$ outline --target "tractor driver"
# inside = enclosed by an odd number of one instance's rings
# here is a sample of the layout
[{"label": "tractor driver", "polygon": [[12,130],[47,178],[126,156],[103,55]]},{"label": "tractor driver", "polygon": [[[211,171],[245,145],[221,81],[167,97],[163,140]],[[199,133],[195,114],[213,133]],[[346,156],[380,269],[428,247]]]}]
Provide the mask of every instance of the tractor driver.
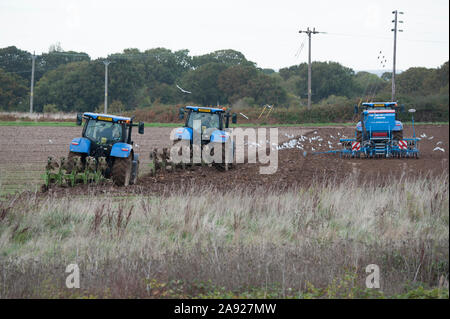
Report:
[{"label": "tractor driver", "polygon": [[216,114],[204,114],[202,118],[202,125],[206,127],[207,128],[219,128],[218,117]]},{"label": "tractor driver", "polygon": [[115,141],[119,141],[121,136],[121,127],[118,125],[113,125],[112,130],[112,139]]},{"label": "tractor driver", "polygon": [[112,139],[113,134],[113,130],[112,123],[105,123],[104,128],[101,130],[99,135],[100,139],[103,143]]},{"label": "tractor driver", "polygon": [[217,114],[213,114],[210,118],[210,126],[208,127],[213,128],[219,128],[219,116]]}]

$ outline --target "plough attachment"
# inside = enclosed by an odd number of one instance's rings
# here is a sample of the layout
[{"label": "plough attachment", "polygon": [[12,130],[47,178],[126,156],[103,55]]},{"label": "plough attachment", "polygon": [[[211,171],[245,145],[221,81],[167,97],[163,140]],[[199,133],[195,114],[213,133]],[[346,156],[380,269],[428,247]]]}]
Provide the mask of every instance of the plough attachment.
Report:
[{"label": "plough attachment", "polygon": [[[172,160],[170,152],[168,148],[164,148],[161,150],[155,149],[149,153],[151,173],[154,177],[157,172],[173,172],[178,169],[184,170],[189,169],[195,166],[213,166],[220,170],[224,170],[226,171],[232,167],[232,163],[227,163],[225,159],[225,150],[222,150],[224,155],[223,154],[222,163],[215,162],[211,163],[207,162],[202,158],[198,158],[199,163],[194,163],[193,158],[193,153],[201,154],[201,149],[195,149],[199,146],[193,145],[189,150],[189,142],[186,143],[188,144],[180,147],[186,147],[186,153],[187,158],[179,162],[175,162]],[[204,145],[203,148],[208,148],[208,145]]]},{"label": "plough attachment", "polygon": [[[178,169],[186,169],[193,166],[195,164],[182,162],[180,163],[176,163],[172,161],[170,156],[170,152],[167,147],[160,150],[155,148],[150,154],[150,159],[151,173],[154,177],[156,174],[156,172],[172,172]],[[201,165],[206,165],[202,160]]]},{"label": "plough attachment", "polygon": [[87,157],[84,164],[79,157],[67,159],[65,157],[61,157],[59,163],[51,157],[48,157],[46,168],[46,173],[42,175],[46,188],[49,188],[53,183],[61,186],[65,185],[73,187],[78,183],[88,184],[89,183],[98,183],[104,180],[104,173],[107,167],[106,158],[100,157],[98,161],[93,157]]},{"label": "plough attachment", "polygon": [[163,148],[162,152],[158,152],[158,149],[155,148],[151,153],[150,151],[150,157],[151,173],[154,177],[157,171],[161,171],[166,172],[169,168],[171,169],[173,164],[170,161],[170,156],[167,148]]}]

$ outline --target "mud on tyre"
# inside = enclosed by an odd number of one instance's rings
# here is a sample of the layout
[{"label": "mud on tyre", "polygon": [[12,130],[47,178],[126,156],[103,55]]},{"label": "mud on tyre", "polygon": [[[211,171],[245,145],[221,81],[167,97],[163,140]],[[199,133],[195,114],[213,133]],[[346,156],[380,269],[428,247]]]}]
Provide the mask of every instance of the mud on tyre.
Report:
[{"label": "mud on tyre", "polygon": [[116,158],[113,165],[112,170],[112,178],[115,184],[119,186],[128,186],[130,183],[132,164],[131,156],[127,157],[129,158]]},{"label": "mud on tyre", "polygon": [[133,173],[133,163],[132,166],[132,173],[130,179],[130,185],[134,185],[137,184],[138,177],[139,173],[139,165],[140,163],[139,158],[136,154],[135,157],[134,161],[136,161],[136,166],[134,174]]}]

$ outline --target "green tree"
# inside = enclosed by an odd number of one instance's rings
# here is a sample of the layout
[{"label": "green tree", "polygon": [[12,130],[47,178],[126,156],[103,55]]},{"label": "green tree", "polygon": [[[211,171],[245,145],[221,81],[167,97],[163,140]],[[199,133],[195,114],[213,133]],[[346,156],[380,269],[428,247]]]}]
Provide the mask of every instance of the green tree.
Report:
[{"label": "green tree", "polygon": [[0,66],[4,71],[17,74],[23,78],[30,80],[31,76],[31,68],[32,64],[31,53],[21,50],[14,46],[10,46],[5,48],[0,49]]},{"label": "green tree", "polygon": [[384,89],[388,83],[388,82],[379,77],[375,74],[364,71],[360,71],[355,75],[354,79],[355,83],[356,93],[361,96],[372,96],[378,93]]},{"label": "green tree", "polygon": [[[312,100],[316,102],[331,95],[338,95],[350,97],[358,91],[354,80],[354,71],[335,62],[312,62]],[[280,75],[285,81],[295,75],[300,77],[296,83],[296,90],[295,95],[305,97],[307,93],[308,65],[304,63],[298,66],[294,66],[280,70]]]},{"label": "green tree", "polygon": [[445,87],[449,85],[449,61],[446,62],[436,70],[436,73],[438,84],[441,87],[439,88]]},{"label": "green tree", "polygon": [[67,52],[61,51],[57,51],[57,48],[48,53],[44,53],[36,57],[35,74],[35,80],[37,81],[47,72],[54,69],[63,64],[74,62],[86,61],[90,61],[90,58],[88,54],[82,52],[68,51]]},{"label": "green tree", "polygon": [[61,65],[57,68],[48,72],[36,83],[35,92],[35,99],[36,111],[42,111],[44,104],[56,104],[59,110],[67,112],[80,111],[93,111],[103,101],[104,95],[104,68],[103,63],[82,61],[83,62],[74,62]]},{"label": "green tree", "polygon": [[175,85],[171,85],[164,83],[158,83],[148,88],[148,92],[151,99],[152,103],[157,102],[164,104],[175,103],[179,101],[181,101],[182,97],[180,95],[178,90]]},{"label": "green tree", "polygon": [[0,109],[7,111],[15,111],[19,110],[18,105],[24,103],[26,98],[28,95],[28,89],[25,83],[25,80],[16,74],[7,72],[0,68]]},{"label": "green tree", "polygon": [[221,91],[225,94],[230,102],[233,103],[241,98],[246,97],[251,95],[249,86],[249,82],[256,77],[258,73],[257,69],[251,66],[237,65],[228,68],[219,74],[218,82],[218,86]]},{"label": "green tree", "polygon": [[285,103],[287,99],[287,94],[286,90],[282,87],[280,82],[274,77],[259,73],[256,77],[250,80],[248,84],[250,94],[249,96],[254,98],[257,104],[275,104],[277,105]]},{"label": "green tree", "polygon": [[435,76],[435,70],[422,67],[413,67],[403,72],[396,77],[396,89],[399,94],[406,94],[417,95],[426,93],[426,91],[430,92],[431,87],[435,84],[433,84],[434,81],[433,76]]},{"label": "green tree", "polygon": [[193,67],[196,68],[209,63],[219,63],[224,64],[228,66],[240,65],[249,66],[255,66],[255,63],[247,60],[241,52],[229,49],[225,50],[220,50],[207,54],[193,57],[192,62]]},{"label": "green tree", "polygon": [[392,72],[385,72],[381,75],[381,79],[383,79],[385,81],[391,81],[392,77]]},{"label": "green tree", "polygon": [[[144,82],[142,72],[139,72],[138,66],[131,60],[120,56],[116,56],[110,59],[112,62],[108,68],[108,94],[111,101],[116,100],[120,101],[125,105],[125,109],[128,110],[136,108],[138,104],[136,96],[138,89],[142,87]],[[101,60],[97,60],[96,63],[102,66],[104,66]],[[104,75],[104,71],[102,71],[100,75]]]},{"label": "green tree", "polygon": [[185,96],[185,100],[187,100],[204,105],[216,105],[216,103],[224,104],[227,102],[226,95],[218,88],[218,80],[219,76],[227,67],[225,64],[213,62],[212,63],[208,63],[186,73],[183,77],[181,81],[183,88],[193,93]]}]

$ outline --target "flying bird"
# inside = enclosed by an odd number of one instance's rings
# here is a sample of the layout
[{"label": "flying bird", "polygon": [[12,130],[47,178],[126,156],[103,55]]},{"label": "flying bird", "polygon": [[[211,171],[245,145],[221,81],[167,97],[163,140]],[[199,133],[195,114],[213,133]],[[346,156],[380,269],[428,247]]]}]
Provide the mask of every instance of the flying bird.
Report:
[{"label": "flying bird", "polygon": [[437,151],[438,150],[444,152],[446,151],[442,148],[438,147],[437,147],[433,149],[433,151]]},{"label": "flying bird", "polygon": [[241,115],[248,120],[249,118],[247,116],[240,112],[239,114]]},{"label": "flying bird", "polygon": [[192,92],[182,89],[181,87],[176,84],[177,88],[184,93],[191,94]]}]

